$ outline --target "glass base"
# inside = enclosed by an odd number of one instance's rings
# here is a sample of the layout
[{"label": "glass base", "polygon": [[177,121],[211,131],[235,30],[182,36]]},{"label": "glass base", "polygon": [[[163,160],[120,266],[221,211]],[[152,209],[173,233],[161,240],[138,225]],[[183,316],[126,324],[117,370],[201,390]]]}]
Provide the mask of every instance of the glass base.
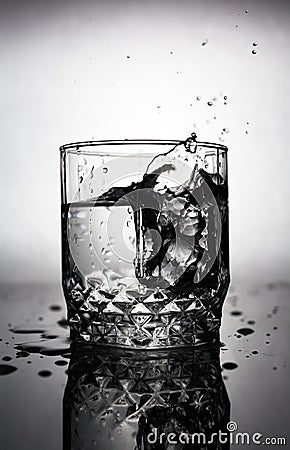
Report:
[{"label": "glass base", "polygon": [[144,312],[144,304],[139,304],[139,312],[127,314],[120,309],[115,312],[113,304],[105,307],[101,313],[97,311],[81,312],[68,319],[71,330],[71,337],[73,341],[125,348],[150,349],[196,346],[219,343],[220,318],[215,316],[212,311],[205,308],[200,300],[183,299],[173,301],[163,307],[163,311],[154,314],[151,310]]}]

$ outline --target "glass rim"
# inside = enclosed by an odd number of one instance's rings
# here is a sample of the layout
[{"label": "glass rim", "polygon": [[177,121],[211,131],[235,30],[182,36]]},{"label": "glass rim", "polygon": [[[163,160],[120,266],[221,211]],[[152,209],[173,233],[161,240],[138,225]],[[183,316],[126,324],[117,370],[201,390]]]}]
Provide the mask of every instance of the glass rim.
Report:
[{"label": "glass rim", "polygon": [[[129,145],[177,145],[186,142],[185,140],[174,140],[152,139],[124,139],[122,140],[99,140],[83,141],[71,143],[60,146],[59,150],[62,153],[67,153],[80,154],[84,153],[91,154],[98,154],[99,151],[91,149],[99,146],[114,145],[116,146]],[[196,146],[215,149],[219,149],[225,152],[229,151],[225,145],[203,141],[196,141]]]}]

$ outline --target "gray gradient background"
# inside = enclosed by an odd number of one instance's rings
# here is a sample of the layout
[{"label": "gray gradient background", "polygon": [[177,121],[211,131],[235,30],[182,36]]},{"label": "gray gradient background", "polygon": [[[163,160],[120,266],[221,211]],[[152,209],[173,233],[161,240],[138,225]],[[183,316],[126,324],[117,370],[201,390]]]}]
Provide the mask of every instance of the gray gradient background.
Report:
[{"label": "gray gradient background", "polygon": [[[78,1],[0,2],[1,83],[0,88],[0,149],[1,185],[0,282],[58,282],[60,273],[60,192],[58,147],[62,144],[78,140],[99,139],[148,138],[184,139],[195,129],[200,140],[220,141],[222,128],[227,127],[231,131],[223,136],[229,149],[231,228],[231,256],[233,277],[288,280],[290,267],[289,204],[290,197],[289,168],[289,89],[290,8],[287,1],[174,0]],[[257,56],[251,53],[253,41],[258,41]],[[206,104],[214,97],[218,99],[211,107]],[[222,104],[224,94],[228,97],[227,105]]]}]

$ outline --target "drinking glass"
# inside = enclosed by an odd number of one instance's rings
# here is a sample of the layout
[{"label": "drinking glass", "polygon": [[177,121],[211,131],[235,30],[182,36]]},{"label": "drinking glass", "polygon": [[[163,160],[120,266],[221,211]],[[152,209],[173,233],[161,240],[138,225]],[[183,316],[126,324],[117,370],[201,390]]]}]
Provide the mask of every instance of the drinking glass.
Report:
[{"label": "drinking glass", "polygon": [[193,346],[219,342],[219,333],[223,304],[229,284],[227,148],[221,145],[196,141],[194,136],[184,141],[136,140],[112,141],[93,141],[70,144],[61,146],[62,209],[62,284],[67,306],[67,313],[72,340],[117,347],[149,349]]}]

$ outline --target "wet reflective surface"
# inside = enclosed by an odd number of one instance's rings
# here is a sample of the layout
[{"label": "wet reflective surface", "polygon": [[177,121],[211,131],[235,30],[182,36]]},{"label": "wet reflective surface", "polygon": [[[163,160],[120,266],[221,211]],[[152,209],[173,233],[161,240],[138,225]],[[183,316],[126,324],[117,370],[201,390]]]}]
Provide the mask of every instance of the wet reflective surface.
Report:
[{"label": "wet reflective surface", "polygon": [[[49,286],[1,286],[0,291],[1,299],[0,354],[0,435],[1,449],[17,450],[108,449],[136,449],[229,448],[226,444],[219,447],[217,443],[202,445],[153,443],[148,442],[148,433],[190,433],[203,431],[207,434],[218,429],[224,430],[229,420],[237,422],[240,432],[261,433],[265,437],[288,436],[289,374],[289,359],[288,342],[290,285],[285,282],[270,282],[250,286],[236,282],[230,290],[224,309],[221,339],[223,343],[220,352],[217,348],[181,353],[108,353],[99,348],[86,353],[71,348],[65,318],[65,305],[60,288]],[[240,444],[232,448],[245,448]]]}]

